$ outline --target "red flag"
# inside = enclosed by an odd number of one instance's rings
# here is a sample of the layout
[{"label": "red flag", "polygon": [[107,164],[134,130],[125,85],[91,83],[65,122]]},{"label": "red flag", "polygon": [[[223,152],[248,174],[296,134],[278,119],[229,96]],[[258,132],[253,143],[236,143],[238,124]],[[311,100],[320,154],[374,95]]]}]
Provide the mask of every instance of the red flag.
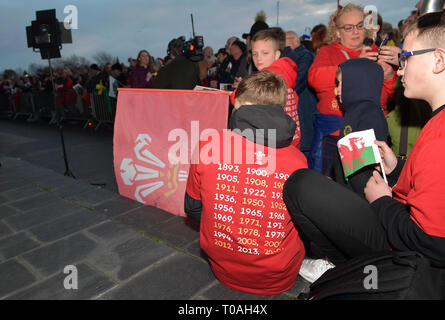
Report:
[{"label": "red flag", "polygon": [[114,131],[114,164],[116,179],[120,194],[148,205],[152,205],[171,213],[185,216],[183,204],[188,173],[193,149],[197,147],[201,133],[207,129],[221,130],[227,127],[228,109],[228,93],[212,91],[134,89],[119,89],[116,117]]}]

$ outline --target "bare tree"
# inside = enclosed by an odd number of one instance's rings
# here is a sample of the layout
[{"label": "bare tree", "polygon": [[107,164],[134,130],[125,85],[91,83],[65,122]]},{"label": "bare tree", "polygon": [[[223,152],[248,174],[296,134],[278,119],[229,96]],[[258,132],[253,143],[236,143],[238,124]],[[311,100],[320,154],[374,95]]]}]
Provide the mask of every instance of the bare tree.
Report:
[{"label": "bare tree", "polygon": [[93,58],[96,63],[100,66],[102,66],[108,63],[112,63],[113,64],[115,60],[110,54],[105,52],[106,51],[102,51],[97,53],[96,54]]}]

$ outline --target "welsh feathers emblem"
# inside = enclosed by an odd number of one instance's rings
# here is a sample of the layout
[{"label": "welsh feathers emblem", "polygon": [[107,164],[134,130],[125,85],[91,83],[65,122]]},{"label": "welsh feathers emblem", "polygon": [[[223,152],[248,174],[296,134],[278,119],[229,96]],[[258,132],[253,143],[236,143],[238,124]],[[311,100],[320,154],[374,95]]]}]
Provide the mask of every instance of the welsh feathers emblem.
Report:
[{"label": "welsh feathers emblem", "polygon": [[[178,182],[187,181],[187,171],[179,170],[179,161],[173,161],[166,165],[166,164],[150,151],[149,147],[152,140],[148,134],[139,134],[135,142],[134,151],[134,155],[136,159],[132,158],[123,158],[120,167],[120,175],[125,185],[130,186],[136,185],[134,196],[141,203],[146,203],[144,199],[153,192],[161,188],[165,188],[164,196],[168,197],[176,191],[178,187]],[[169,159],[173,156],[169,154]]]}]

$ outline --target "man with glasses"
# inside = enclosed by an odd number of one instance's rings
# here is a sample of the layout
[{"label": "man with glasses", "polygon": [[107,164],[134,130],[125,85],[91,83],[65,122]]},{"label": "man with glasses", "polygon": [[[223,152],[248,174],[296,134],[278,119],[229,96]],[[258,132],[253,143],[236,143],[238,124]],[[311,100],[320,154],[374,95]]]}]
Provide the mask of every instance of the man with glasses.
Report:
[{"label": "man with glasses", "polygon": [[[419,252],[429,259],[433,266],[443,268],[445,264],[445,197],[443,193],[445,178],[445,92],[445,12],[422,15],[408,32],[400,58],[400,68],[397,73],[402,79],[405,97],[412,99],[422,99],[429,103],[433,112],[431,118],[422,130],[407,160],[399,160],[385,142],[376,141],[383,160],[383,166],[388,179],[387,185],[378,171],[374,171],[365,188],[366,200],[317,173],[309,170],[298,170],[286,181],[283,192],[283,198],[290,212],[299,223],[301,234],[306,236],[322,251],[324,256],[335,264],[344,262],[354,257],[374,252],[387,250],[402,251],[410,250]],[[317,271],[319,277],[325,270],[321,268]]]}]

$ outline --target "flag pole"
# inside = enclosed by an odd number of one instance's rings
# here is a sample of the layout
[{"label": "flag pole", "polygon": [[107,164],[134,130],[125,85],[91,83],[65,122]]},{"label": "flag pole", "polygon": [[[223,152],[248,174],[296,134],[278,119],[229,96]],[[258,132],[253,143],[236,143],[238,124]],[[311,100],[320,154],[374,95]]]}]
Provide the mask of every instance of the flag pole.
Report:
[{"label": "flag pole", "polygon": [[382,162],[378,163],[380,164],[382,175],[386,184],[388,184],[388,183],[385,172],[383,167],[383,163]]}]

